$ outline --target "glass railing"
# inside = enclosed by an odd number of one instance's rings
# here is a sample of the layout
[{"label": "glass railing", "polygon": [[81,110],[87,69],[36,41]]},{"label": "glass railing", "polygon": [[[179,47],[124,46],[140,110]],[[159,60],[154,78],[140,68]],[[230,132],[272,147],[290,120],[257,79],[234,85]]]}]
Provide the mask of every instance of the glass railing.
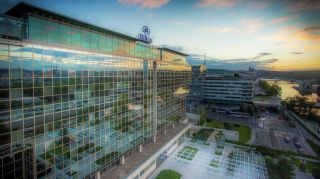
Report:
[{"label": "glass railing", "polygon": [[23,35],[23,21],[21,20],[16,19],[8,17],[4,15],[0,14],[0,37],[8,39],[22,39]]}]

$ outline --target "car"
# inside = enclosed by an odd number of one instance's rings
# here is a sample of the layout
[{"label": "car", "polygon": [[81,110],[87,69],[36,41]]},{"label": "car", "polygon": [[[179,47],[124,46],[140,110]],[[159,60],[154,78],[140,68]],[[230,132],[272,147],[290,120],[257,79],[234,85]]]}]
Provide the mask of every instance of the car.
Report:
[{"label": "car", "polygon": [[289,143],[290,142],[290,138],[289,137],[285,137],[284,139],[286,143]]},{"label": "car", "polygon": [[300,148],[299,147],[298,152],[302,153],[305,152],[304,149]]},{"label": "car", "polygon": [[296,138],[295,136],[293,139],[294,142],[297,142],[298,140],[297,136]]},{"label": "car", "polygon": [[300,149],[301,147],[302,146],[298,143],[296,142],[294,143],[295,147]]}]

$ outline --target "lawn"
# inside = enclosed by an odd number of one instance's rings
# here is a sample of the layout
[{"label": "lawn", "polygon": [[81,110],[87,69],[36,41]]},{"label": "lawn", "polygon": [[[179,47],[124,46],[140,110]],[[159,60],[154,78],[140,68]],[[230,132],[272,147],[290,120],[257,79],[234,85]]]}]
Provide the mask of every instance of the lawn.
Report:
[{"label": "lawn", "polygon": [[181,174],[173,170],[169,169],[165,170],[162,170],[156,178],[157,179],[179,179],[183,176]]},{"label": "lawn", "polygon": [[251,128],[249,126],[238,124],[229,123],[221,121],[215,120],[211,120],[213,121],[207,122],[205,123],[205,127],[210,127],[223,129],[234,130],[239,132],[239,141],[240,143],[244,143],[251,139]]},{"label": "lawn", "polygon": [[206,128],[207,127],[217,128],[224,129],[225,127],[224,126],[224,122],[223,121],[213,120],[209,122],[208,122],[205,123]]},{"label": "lawn", "polygon": [[315,143],[312,141],[308,139],[306,139],[306,140],[315,153],[319,156],[320,156],[320,146],[319,146]]},{"label": "lawn", "polygon": [[243,125],[239,125],[239,127],[235,127],[235,130],[239,132],[239,142],[245,143],[246,142],[249,140],[250,140],[251,136],[251,128],[247,126]]}]

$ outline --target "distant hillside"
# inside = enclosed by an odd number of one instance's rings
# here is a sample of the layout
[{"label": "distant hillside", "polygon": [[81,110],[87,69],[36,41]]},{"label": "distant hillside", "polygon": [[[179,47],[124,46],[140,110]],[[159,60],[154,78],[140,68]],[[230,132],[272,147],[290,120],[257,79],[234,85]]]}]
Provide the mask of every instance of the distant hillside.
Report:
[{"label": "distant hillside", "polygon": [[258,76],[268,78],[278,78],[285,79],[302,80],[309,80],[313,79],[320,80],[320,70],[310,71],[272,71],[262,70],[258,70],[257,72]]}]

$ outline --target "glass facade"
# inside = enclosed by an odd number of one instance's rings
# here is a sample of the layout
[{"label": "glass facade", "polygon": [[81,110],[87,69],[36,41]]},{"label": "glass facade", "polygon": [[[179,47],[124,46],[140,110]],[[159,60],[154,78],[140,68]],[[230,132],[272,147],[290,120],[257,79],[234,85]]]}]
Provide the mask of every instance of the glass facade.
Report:
[{"label": "glass facade", "polygon": [[[17,40],[14,44],[0,39],[0,178],[85,178],[108,165],[117,162],[121,156],[150,138],[165,126],[184,117],[185,107],[185,98],[191,78],[191,68],[186,64],[184,56],[150,46],[141,42],[124,40],[113,36],[88,30],[58,22],[46,20],[42,18],[30,16],[28,20],[27,41],[23,42]],[[157,116],[154,120],[153,106],[157,106]],[[156,121],[157,129],[153,128]]]},{"label": "glass facade", "polygon": [[160,51],[158,48],[150,46],[142,42],[136,42],[103,33],[66,24],[62,22],[57,22],[39,17],[30,16],[28,23],[28,30],[29,34],[28,39],[47,43],[54,44],[65,45],[88,50],[92,50],[120,55],[124,55],[134,57],[144,58],[151,59],[160,59]]}]

